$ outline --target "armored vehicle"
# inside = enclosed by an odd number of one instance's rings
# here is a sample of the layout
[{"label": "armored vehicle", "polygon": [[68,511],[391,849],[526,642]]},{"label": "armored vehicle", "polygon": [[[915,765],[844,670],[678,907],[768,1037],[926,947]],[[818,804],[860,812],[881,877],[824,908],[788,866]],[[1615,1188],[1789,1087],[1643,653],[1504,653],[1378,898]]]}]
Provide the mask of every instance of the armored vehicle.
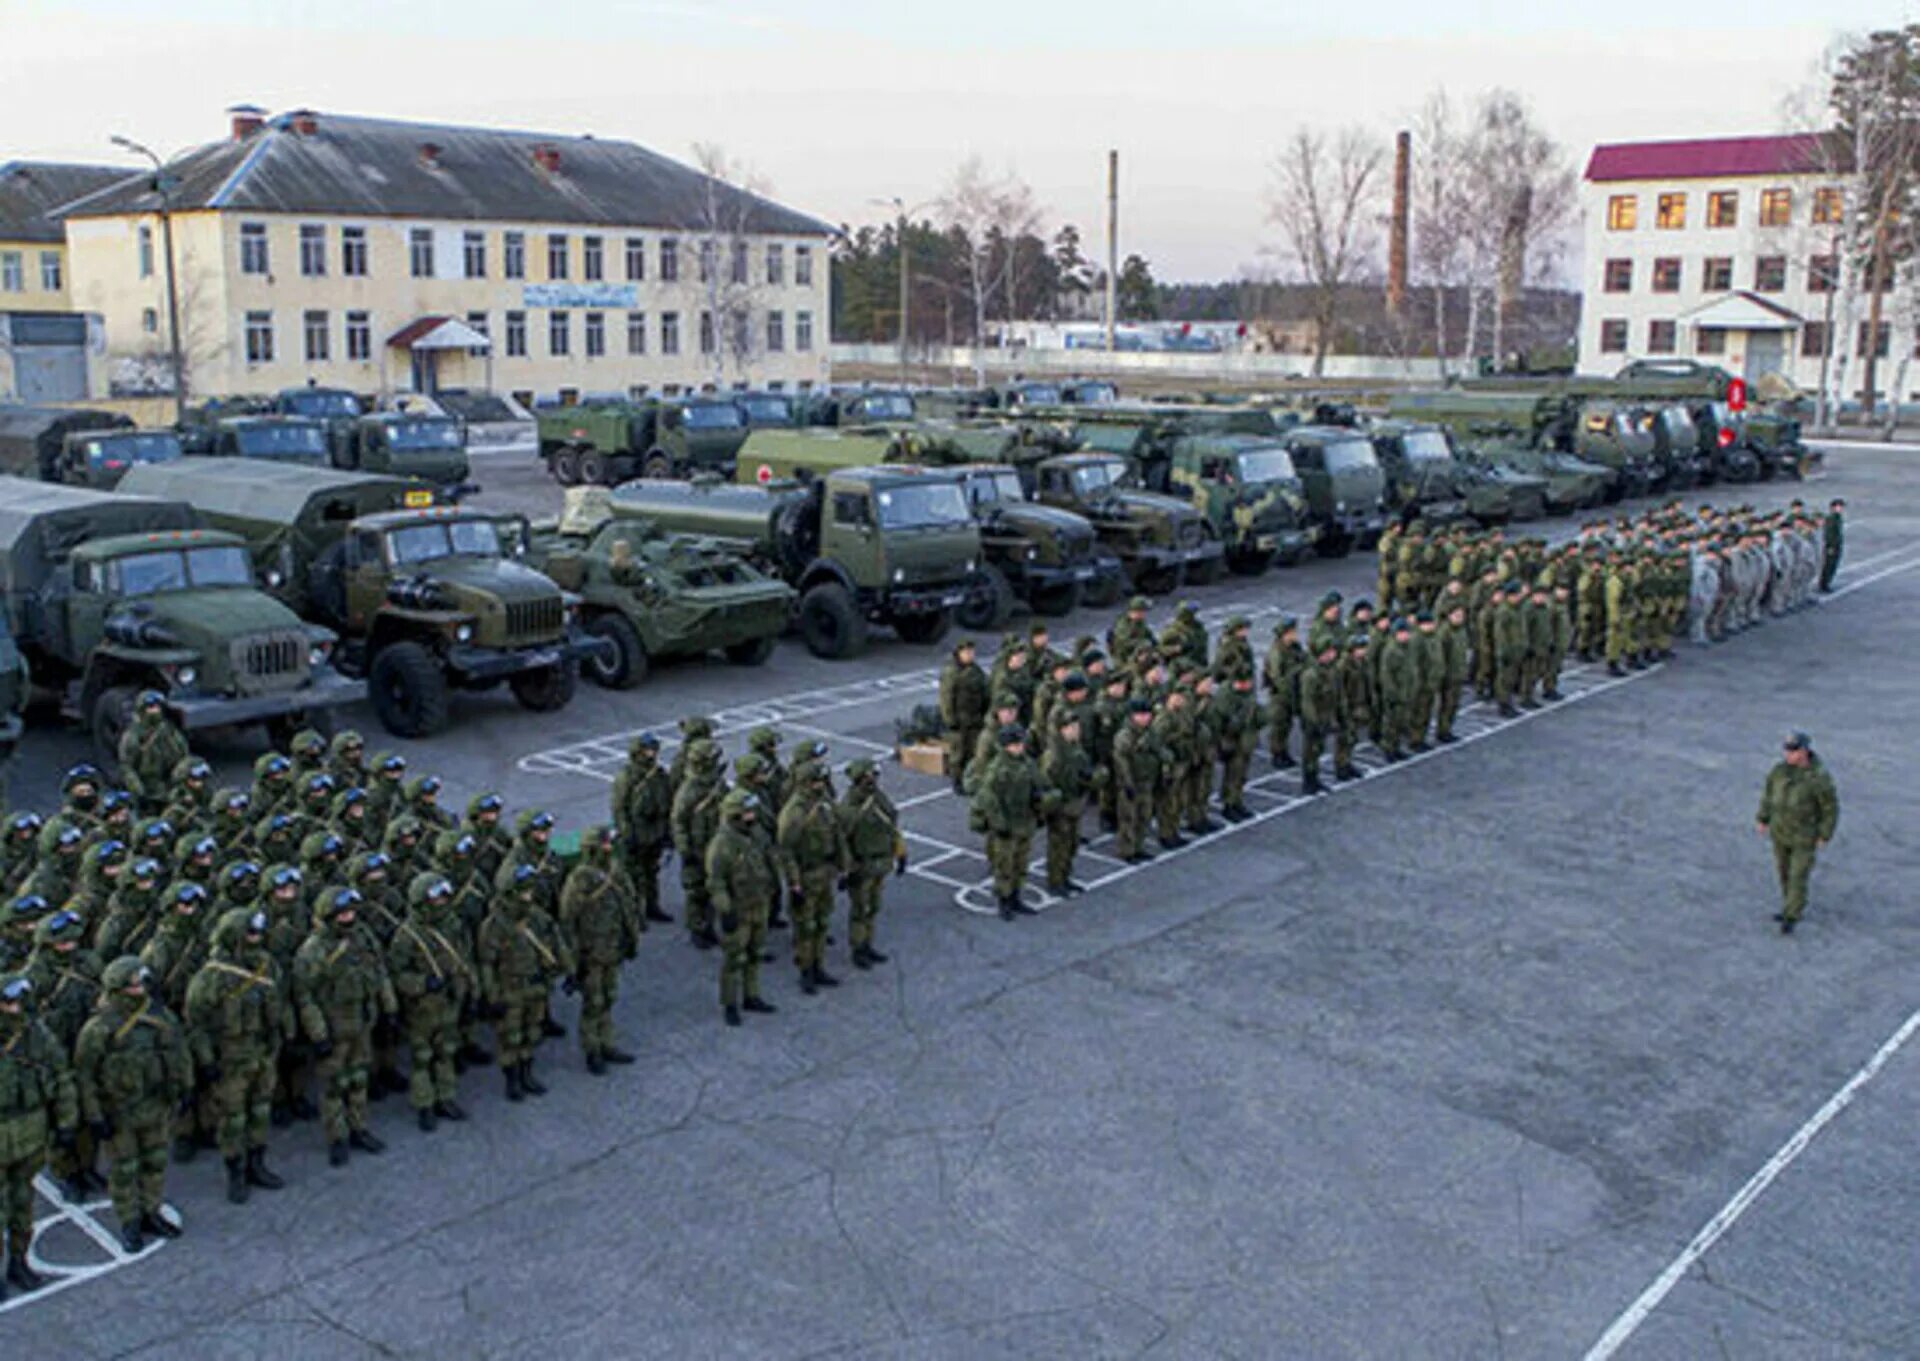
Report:
[{"label": "armored vehicle", "polygon": [[581,636],[574,620],[578,605],[544,575],[505,555],[497,522],[478,511],[433,507],[431,490],[390,478],[242,460],[189,459],[135,470],[128,488],[189,502],[214,524],[245,537],[269,589],[304,617],[340,630],[339,665],[348,675],[365,678],[373,705],[386,729],[405,738],[431,735],[447,725],[451,690],[486,690],[505,680],[522,706],[541,713],[565,707],[573,695],[579,660],[602,652],[604,644]]},{"label": "armored vehicle", "polygon": [[640,480],[616,488],[611,499],[615,513],[644,516],[666,532],[705,535],[781,578],[800,593],[798,616],[803,639],[817,656],[847,658],[863,650],[870,622],[890,626],[907,642],[928,643],[945,635],[974,582],[981,554],[980,535],[954,473],[909,466],[872,466],[830,470],[802,485],[730,485],[708,476],[691,482]]},{"label": "armored vehicle", "polygon": [[384,412],[357,418],[343,440],[335,439],[332,456],[336,467],[415,480],[434,487],[437,501],[453,501],[479,489],[469,485],[470,467],[462,423],[449,417],[407,412]]},{"label": "armored vehicle", "polygon": [[179,438],[171,431],[138,429],[129,419],[114,413],[69,409],[0,405],[0,473],[72,485],[111,489],[135,463],[168,461],[182,456]]},{"label": "armored vehicle", "polygon": [[1054,455],[1034,463],[1029,472],[1036,500],[1086,517],[1104,544],[1118,556],[1136,588],[1155,593],[1172,592],[1188,579],[1205,583],[1219,580],[1226,569],[1225,548],[1201,515],[1182,499],[1135,489],[1130,483],[1130,471],[1123,458],[1109,453],[1081,452]]},{"label": "armored vehicle", "polygon": [[1470,517],[1484,527],[1541,518],[1546,512],[1548,485],[1547,478],[1522,472],[1474,449],[1456,450],[1458,470],[1456,482],[1464,496]]},{"label": "armored vehicle", "polygon": [[1280,438],[1301,478],[1312,522],[1319,528],[1319,550],[1325,556],[1344,556],[1355,547],[1376,544],[1386,524],[1385,475],[1371,441],[1362,430],[1341,425],[1309,424],[1289,427]]},{"label": "armored vehicle", "polygon": [[1448,524],[1466,517],[1469,509],[1458,485],[1459,469],[1448,434],[1441,426],[1391,418],[1375,422],[1367,431],[1382,469],[1388,513],[1405,526],[1417,518],[1432,524]]},{"label": "armored vehicle", "polygon": [[[0,478],[0,561],[9,617],[38,684],[58,694],[63,712],[91,727],[100,757],[111,763],[139,691],[159,690],[173,718],[187,729],[262,723],[283,740],[303,726],[324,723],[327,709],[358,699],[361,688],[337,674],[329,663],[336,637],[327,628],[305,625],[290,609],[256,587],[245,543],[233,534],[207,528],[193,508],[179,499],[158,499]],[[140,472],[159,473],[180,465],[144,465]]]},{"label": "armored vehicle", "polygon": [[766,661],[790,620],[796,596],[791,588],[708,539],[662,532],[646,517],[619,511],[604,488],[572,488],[565,493],[566,507],[558,520],[534,524],[526,561],[580,599],[584,632],[607,645],[600,655],[582,663],[585,676],[610,689],[630,689],[644,682],[654,661],[721,651],[735,664],[758,665]]},{"label": "armored vehicle", "polygon": [[640,476],[651,478],[685,477],[706,470],[729,478],[749,429],[746,414],[732,397],[700,397],[670,400],[616,401],[543,409],[537,413],[541,452],[553,478],[562,485],[613,485]]}]

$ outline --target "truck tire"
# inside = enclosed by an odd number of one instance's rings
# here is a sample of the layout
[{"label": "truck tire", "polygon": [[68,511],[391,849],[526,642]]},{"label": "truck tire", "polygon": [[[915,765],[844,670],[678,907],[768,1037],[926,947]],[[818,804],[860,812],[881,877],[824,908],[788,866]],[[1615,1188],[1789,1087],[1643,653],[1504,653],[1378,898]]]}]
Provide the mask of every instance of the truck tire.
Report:
[{"label": "truck tire", "polygon": [[1224,553],[1220,556],[1211,558],[1203,562],[1190,565],[1187,570],[1187,580],[1195,584],[1210,585],[1220,582],[1226,574],[1227,564]]},{"label": "truck tire", "polygon": [[671,460],[663,451],[655,449],[646,456],[642,466],[641,476],[646,479],[657,480],[665,480],[674,477],[674,470]]},{"label": "truck tire", "polygon": [[384,647],[374,658],[369,673],[369,695],[381,723],[393,735],[411,738],[430,736],[444,729],[449,719],[449,687],[439,660],[424,646],[411,642],[397,642]]},{"label": "truck tire", "polygon": [[596,486],[611,485],[608,460],[599,450],[587,449],[579,453],[577,461],[577,474],[580,485]]},{"label": "truck tire", "polygon": [[852,657],[864,650],[867,634],[866,622],[850,592],[837,582],[824,582],[811,588],[802,596],[799,606],[799,619],[802,637],[815,656],[838,660]]},{"label": "truck tire", "polygon": [[132,721],[136,692],[133,687],[115,686],[102,691],[95,700],[89,718],[96,762],[105,771],[118,772],[118,750],[120,739]]},{"label": "truck tire", "polygon": [[1316,550],[1322,558],[1344,558],[1350,554],[1354,545],[1353,536],[1342,531],[1335,532],[1321,537],[1316,544]]},{"label": "truck tire", "polygon": [[1235,574],[1245,576],[1257,576],[1266,572],[1273,563],[1275,554],[1255,548],[1230,549],[1227,555],[1228,566]]},{"label": "truck tire", "polygon": [[895,632],[906,642],[917,645],[924,645],[936,643],[949,632],[954,621],[954,611],[949,608],[927,614],[906,616],[894,621]]},{"label": "truck tire", "polygon": [[616,690],[630,690],[645,682],[650,670],[649,658],[637,631],[627,619],[618,613],[607,612],[594,615],[585,622],[584,630],[588,636],[609,641],[612,645],[613,659],[607,660],[597,656],[586,661],[582,668],[588,679],[605,688]]},{"label": "truck tire", "polygon": [[509,686],[516,700],[529,711],[540,713],[554,712],[563,708],[572,700],[577,683],[578,669],[572,662],[561,662],[553,665],[515,674],[509,678]]},{"label": "truck tire", "polygon": [[982,564],[976,584],[969,590],[958,611],[959,620],[964,628],[977,632],[1001,629],[1012,616],[1016,603],[1016,598],[1004,574],[992,564]]},{"label": "truck tire", "polygon": [[775,649],[775,638],[768,636],[732,645],[725,649],[725,655],[731,664],[746,666],[761,666],[770,659]]},{"label": "truck tire", "polygon": [[1186,580],[1185,564],[1176,564],[1171,567],[1158,569],[1142,567],[1134,572],[1133,579],[1136,593],[1154,595],[1170,594],[1179,590]]},{"label": "truck tire", "polygon": [[1049,617],[1061,617],[1072,613],[1082,602],[1084,593],[1082,583],[1074,580],[1046,588],[1035,588],[1030,597],[1031,608],[1038,614]]},{"label": "truck tire", "polygon": [[579,456],[577,451],[571,447],[564,446],[555,450],[549,459],[549,469],[556,482],[563,487],[577,485],[579,478]]},{"label": "truck tire", "polygon": [[1083,595],[1083,603],[1092,608],[1107,608],[1118,602],[1124,592],[1126,584],[1124,573],[1109,573],[1098,577],[1085,588]]},{"label": "truck tire", "polygon": [[292,738],[302,731],[310,729],[325,737],[332,738],[336,726],[333,711],[328,709],[295,711],[266,720],[263,725],[270,745],[273,749],[284,752],[290,748]]}]

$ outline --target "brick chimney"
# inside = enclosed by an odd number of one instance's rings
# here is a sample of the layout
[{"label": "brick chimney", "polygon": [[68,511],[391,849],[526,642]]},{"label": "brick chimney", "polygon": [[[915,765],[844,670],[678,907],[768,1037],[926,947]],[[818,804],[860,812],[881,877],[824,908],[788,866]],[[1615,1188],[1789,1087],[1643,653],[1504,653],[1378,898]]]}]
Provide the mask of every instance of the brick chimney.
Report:
[{"label": "brick chimney", "polygon": [[440,167],[440,159],[443,148],[439,144],[432,142],[424,142],[418,145],[418,160],[423,169],[436,170]]},{"label": "brick chimney", "polygon": [[288,116],[289,127],[300,137],[311,137],[318,132],[318,119],[316,113],[307,109],[297,109]]},{"label": "brick chimney", "polygon": [[1386,301],[1390,314],[1397,319],[1402,315],[1406,303],[1409,269],[1409,237],[1411,133],[1402,129],[1396,136],[1389,242],[1388,276]]},{"label": "brick chimney", "polygon": [[243,141],[257,132],[264,126],[266,111],[253,104],[237,104],[226,109],[230,122],[230,134],[233,141]]},{"label": "brick chimney", "polygon": [[558,174],[561,163],[561,152],[558,147],[548,143],[539,143],[532,150],[532,158],[538,167],[549,174]]}]

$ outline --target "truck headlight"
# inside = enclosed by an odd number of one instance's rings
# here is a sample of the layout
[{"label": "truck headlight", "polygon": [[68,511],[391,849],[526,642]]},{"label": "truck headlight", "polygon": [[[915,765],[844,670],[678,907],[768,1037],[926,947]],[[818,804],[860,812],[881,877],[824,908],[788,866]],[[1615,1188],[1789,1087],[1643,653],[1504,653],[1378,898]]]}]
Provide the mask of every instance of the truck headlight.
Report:
[{"label": "truck headlight", "polygon": [[278,569],[268,569],[264,576],[265,584],[271,589],[277,589],[286,583],[284,576]]},{"label": "truck headlight", "polygon": [[1025,550],[1025,556],[1026,560],[1031,561],[1035,560],[1039,556],[1038,547],[1029,545]]},{"label": "truck headlight", "polygon": [[454,629],[456,641],[463,644],[471,642],[474,636],[473,626],[469,623],[461,623]]},{"label": "truck headlight", "polygon": [[190,665],[182,665],[172,670],[172,678],[176,685],[182,688],[191,688],[197,680],[197,669]]},{"label": "truck headlight", "polygon": [[905,582],[906,576],[904,568],[896,567],[892,574],[892,581],[897,584]]},{"label": "truck headlight", "polygon": [[311,668],[318,668],[326,665],[329,655],[329,648],[324,644],[316,644],[309,648],[309,663]]}]

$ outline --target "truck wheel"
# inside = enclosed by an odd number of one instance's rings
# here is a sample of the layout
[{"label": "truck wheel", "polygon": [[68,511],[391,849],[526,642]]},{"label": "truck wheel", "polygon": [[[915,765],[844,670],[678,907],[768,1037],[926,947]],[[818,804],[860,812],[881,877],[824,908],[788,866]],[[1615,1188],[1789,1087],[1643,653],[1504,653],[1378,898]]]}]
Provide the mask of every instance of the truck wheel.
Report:
[{"label": "truck wheel", "polygon": [[1323,535],[1316,544],[1316,550],[1322,558],[1343,558],[1349,555],[1353,548],[1353,536],[1343,531],[1339,531],[1328,535]]},{"label": "truck wheel", "polygon": [[608,460],[598,450],[582,450],[578,457],[577,464],[577,474],[581,485],[611,485],[608,473]]},{"label": "truck wheel", "polygon": [[768,636],[728,646],[724,651],[728,661],[736,665],[749,666],[759,666],[769,660],[775,648],[775,638]]},{"label": "truck wheel", "polygon": [[1227,556],[1227,564],[1235,574],[1245,576],[1257,576],[1266,572],[1273,562],[1274,554],[1255,548],[1229,549]]},{"label": "truck wheel", "polygon": [[582,668],[589,679],[602,687],[615,690],[630,690],[646,680],[650,669],[648,656],[637,631],[627,619],[616,613],[603,613],[589,618],[583,629],[589,637],[610,641],[612,648],[611,660],[600,654],[586,661]]},{"label": "truck wheel", "polygon": [[866,622],[850,592],[837,582],[826,582],[813,587],[804,594],[799,604],[799,619],[802,636],[808,647],[816,656],[831,659],[844,659],[857,655],[866,646]]},{"label": "truck wheel", "polygon": [[1162,569],[1144,568],[1137,570],[1134,576],[1135,587],[1138,593],[1152,595],[1169,594],[1178,591],[1185,582],[1185,564],[1177,564],[1171,567]]},{"label": "truck wheel", "polygon": [[556,482],[567,487],[577,485],[579,478],[579,453],[570,447],[563,447],[555,451],[549,458],[549,469]]},{"label": "truck wheel", "polygon": [[1195,584],[1207,585],[1216,584],[1224,578],[1227,568],[1226,558],[1224,554],[1189,566],[1187,570],[1187,579]]},{"label": "truck wheel", "polygon": [[275,750],[284,752],[290,748],[292,739],[298,733],[310,729],[325,737],[332,738],[336,726],[332,710],[318,709],[295,711],[269,719],[263,724],[270,746]]},{"label": "truck wheel", "polygon": [[664,480],[672,478],[674,474],[672,462],[664,452],[656,450],[649,453],[643,462],[641,477],[653,480]]},{"label": "truck wheel", "polygon": [[375,656],[369,674],[369,695],[382,725],[393,735],[412,738],[430,736],[445,728],[449,715],[449,696],[447,680],[439,662],[429,650],[418,643],[400,642],[387,646]]},{"label": "truck wheel", "polygon": [[1045,588],[1036,588],[1030,598],[1031,607],[1038,614],[1049,617],[1061,617],[1069,614],[1081,604],[1083,596],[1082,584],[1076,580]]},{"label": "truck wheel", "polygon": [[1124,574],[1106,573],[1087,584],[1083,594],[1083,602],[1091,608],[1105,608],[1114,605],[1121,597],[1125,588]]},{"label": "truck wheel", "polygon": [[953,609],[942,609],[929,614],[906,616],[894,621],[895,632],[905,641],[912,644],[923,645],[935,643],[948,633],[954,620]]},{"label": "truck wheel", "polygon": [[992,564],[982,564],[978,581],[969,590],[958,611],[958,618],[964,628],[977,632],[1001,629],[1011,617],[1016,604],[1016,598],[1004,574]]},{"label": "truck wheel", "polygon": [[515,674],[509,678],[509,685],[517,701],[526,709],[540,713],[554,712],[565,707],[572,699],[577,681],[577,668],[570,661]]},{"label": "truck wheel", "polygon": [[104,690],[95,700],[90,717],[90,724],[97,763],[106,771],[118,771],[118,749],[121,737],[131,724],[136,693],[132,687],[116,686]]}]

